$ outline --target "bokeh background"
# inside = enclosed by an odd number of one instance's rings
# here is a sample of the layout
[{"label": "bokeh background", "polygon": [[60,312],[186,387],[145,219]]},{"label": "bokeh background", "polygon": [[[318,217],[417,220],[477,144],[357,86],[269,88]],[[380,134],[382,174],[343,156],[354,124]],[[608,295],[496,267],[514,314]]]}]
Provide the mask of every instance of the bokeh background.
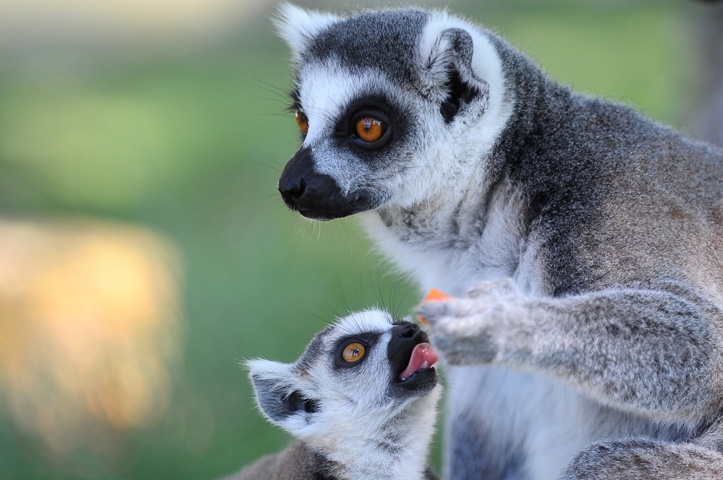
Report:
[{"label": "bokeh background", "polygon": [[[258,0],[0,0],[0,479],[211,479],[230,472],[260,456],[283,448],[289,437],[265,422],[254,410],[250,386],[239,361],[258,356],[292,362],[317,330],[348,310],[380,305],[407,315],[421,297],[411,284],[392,273],[374,253],[353,219],[323,224],[307,222],[285,209],[274,188],[283,165],[299,145],[293,116],[285,111],[291,78],[286,47],[275,37],[268,19],[277,3]],[[486,0],[414,3],[448,8],[489,26],[531,55],[554,77],[583,91],[630,103],[656,119],[697,134],[694,105],[705,86],[707,66],[698,36],[711,8],[685,0]],[[371,2],[298,1],[301,6],[342,11]]]}]

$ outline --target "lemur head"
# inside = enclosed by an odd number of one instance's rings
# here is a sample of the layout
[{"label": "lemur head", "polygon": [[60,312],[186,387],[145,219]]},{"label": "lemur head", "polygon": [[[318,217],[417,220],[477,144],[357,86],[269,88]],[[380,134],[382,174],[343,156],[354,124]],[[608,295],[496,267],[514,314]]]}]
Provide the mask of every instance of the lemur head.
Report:
[{"label": "lemur head", "polygon": [[351,314],[317,334],[299,359],[293,365],[263,360],[254,360],[247,363],[259,408],[271,422],[283,428],[332,460],[346,465],[362,454],[372,455],[385,445],[397,452],[416,451],[424,460],[433,431],[436,405],[440,392],[434,367],[438,356],[429,346],[427,336],[416,324],[394,320],[387,312],[372,310]]},{"label": "lemur head", "polygon": [[286,166],[277,185],[287,205],[308,218],[322,220],[337,218],[376,208],[385,204],[407,207],[430,198],[439,190],[457,186],[458,178],[472,178],[468,163],[491,149],[508,114],[504,92],[500,59],[487,33],[475,26],[445,13],[412,9],[370,11],[343,18],[284,5],[276,25],[291,48],[296,71],[296,84],[292,93],[293,107],[303,139],[303,145]]}]

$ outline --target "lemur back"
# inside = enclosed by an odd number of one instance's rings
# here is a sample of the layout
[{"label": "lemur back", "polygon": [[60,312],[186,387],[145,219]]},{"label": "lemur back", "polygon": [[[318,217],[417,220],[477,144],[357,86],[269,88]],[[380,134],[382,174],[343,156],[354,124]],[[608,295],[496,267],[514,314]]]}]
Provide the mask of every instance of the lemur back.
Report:
[{"label": "lemur back", "polygon": [[259,409],[269,421],[291,433],[297,440],[280,453],[263,458],[232,476],[227,480],[305,480],[400,479],[407,480],[436,479],[426,461],[431,441],[440,391],[434,366],[438,357],[429,345],[427,335],[415,324],[403,321],[394,321],[388,313],[377,310],[352,313],[317,334],[301,357],[293,365],[263,360],[252,360],[248,365]]},{"label": "lemur back", "polygon": [[723,410],[723,153],[712,146],[692,141],[620,104],[578,94],[548,78],[531,60],[489,31],[446,13],[414,9],[367,11],[345,17],[309,12],[288,5],[282,8],[278,28],[291,47],[296,74],[292,100],[304,143],[282,172],[278,188],[287,205],[307,218],[322,221],[357,214],[383,254],[418,283],[422,292],[434,286],[460,299],[421,305],[421,312],[430,322],[432,342],[442,355],[450,382],[445,452],[445,479],[605,478],[607,466],[630,464],[641,472],[635,478],[674,478],[666,473],[705,463],[702,469],[689,468],[691,478],[714,478],[723,468],[721,429],[715,428]]}]

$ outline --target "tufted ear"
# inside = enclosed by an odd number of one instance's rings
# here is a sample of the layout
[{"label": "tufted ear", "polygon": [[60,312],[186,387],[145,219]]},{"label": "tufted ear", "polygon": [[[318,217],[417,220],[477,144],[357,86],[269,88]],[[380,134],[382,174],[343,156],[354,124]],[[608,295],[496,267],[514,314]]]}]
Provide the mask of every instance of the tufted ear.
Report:
[{"label": "tufted ear", "polygon": [[273,20],[279,34],[284,39],[291,49],[294,62],[299,63],[313,38],[330,25],[339,20],[339,17],[333,15],[328,13],[323,13],[304,9],[288,3],[284,3],[279,7],[277,15]]},{"label": "tufted ear", "polygon": [[446,123],[451,122],[459,112],[473,105],[477,106],[480,111],[485,110],[489,96],[489,84],[474,71],[473,60],[475,52],[475,43],[471,34],[463,28],[446,28],[432,38],[427,53],[423,59],[423,70],[422,74],[426,89],[426,94],[440,102],[440,111]]},{"label": "tufted ear", "polygon": [[302,425],[308,423],[302,418],[309,414],[317,413],[319,403],[306,397],[295,380],[295,376],[292,371],[293,365],[260,359],[258,360],[251,360],[246,363],[255,392],[257,405],[264,415],[273,423],[283,428],[293,434],[297,434],[297,426],[301,420]]}]

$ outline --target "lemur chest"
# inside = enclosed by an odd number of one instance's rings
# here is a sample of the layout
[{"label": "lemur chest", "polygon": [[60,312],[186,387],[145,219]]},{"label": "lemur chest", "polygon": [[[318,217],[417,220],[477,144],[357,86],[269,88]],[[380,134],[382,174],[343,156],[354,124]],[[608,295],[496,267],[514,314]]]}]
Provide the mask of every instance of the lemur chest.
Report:
[{"label": "lemur chest", "polygon": [[407,217],[401,212],[388,213],[368,212],[361,215],[363,226],[375,242],[382,254],[400,270],[415,280],[423,292],[433,288],[441,289],[452,295],[462,295],[475,284],[481,281],[513,276],[518,268],[524,245],[516,227],[509,219],[514,217],[494,214],[484,226],[472,227],[462,227],[459,220],[450,219],[441,214],[433,218],[419,217]]}]

